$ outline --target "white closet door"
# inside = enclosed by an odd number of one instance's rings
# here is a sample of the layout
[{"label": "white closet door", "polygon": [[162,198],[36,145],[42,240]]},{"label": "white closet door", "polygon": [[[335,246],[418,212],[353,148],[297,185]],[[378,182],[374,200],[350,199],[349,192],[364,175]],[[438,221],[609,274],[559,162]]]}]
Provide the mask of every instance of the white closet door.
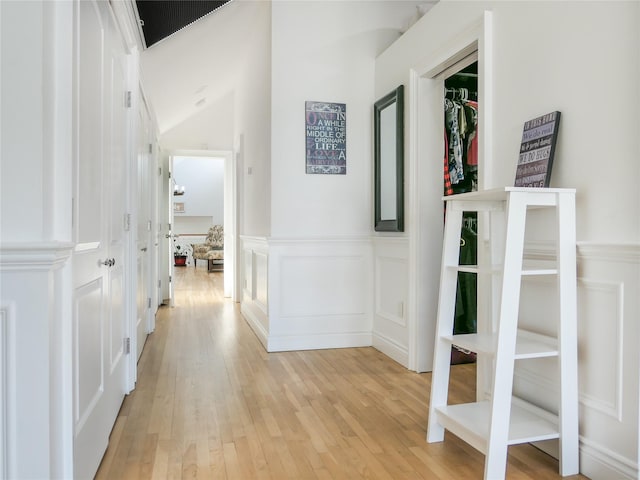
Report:
[{"label": "white closet door", "polygon": [[124,50],[116,41],[116,32],[106,3],[91,1],[76,2],[77,20],[74,41],[77,55],[75,91],[74,230],[76,245],[73,260],[74,303],[73,318],[74,478],[93,478],[108,444],[108,438],[124,395],[126,367],[123,345],[125,334],[124,279],[125,270],[123,214],[124,210],[126,163],[126,147],[124,99],[124,88],[126,77]]},{"label": "white closet door", "polygon": [[136,352],[138,359],[142,352],[146,338],[150,330],[151,300],[150,277],[151,231],[151,205],[149,197],[149,182],[151,178],[150,171],[151,166],[149,149],[150,141],[150,121],[144,103],[140,102],[138,114],[138,139],[137,166],[137,253],[136,332]]}]

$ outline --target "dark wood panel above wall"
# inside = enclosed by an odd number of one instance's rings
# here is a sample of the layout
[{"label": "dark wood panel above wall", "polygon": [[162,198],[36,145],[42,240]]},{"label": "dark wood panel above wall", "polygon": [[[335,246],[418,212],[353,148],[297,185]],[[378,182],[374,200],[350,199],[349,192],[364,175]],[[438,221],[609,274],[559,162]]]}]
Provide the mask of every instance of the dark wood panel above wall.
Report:
[{"label": "dark wood panel above wall", "polygon": [[215,1],[203,0],[136,0],[136,5],[141,23],[141,27],[147,48],[216,10],[230,2],[230,0]]}]

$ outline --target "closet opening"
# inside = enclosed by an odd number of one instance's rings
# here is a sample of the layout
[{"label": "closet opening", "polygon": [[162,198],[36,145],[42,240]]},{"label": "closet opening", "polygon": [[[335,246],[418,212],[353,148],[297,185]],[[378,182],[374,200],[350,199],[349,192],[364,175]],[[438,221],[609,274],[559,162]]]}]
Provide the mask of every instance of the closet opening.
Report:
[{"label": "closet opening", "polygon": [[[444,177],[444,196],[478,191],[478,68],[477,55],[473,55],[469,64],[469,57],[450,68],[444,74],[444,116],[445,138],[443,173]],[[475,273],[459,272],[455,307],[454,334],[477,333],[477,278]],[[464,212],[460,250],[460,264],[473,265],[477,264],[477,212]],[[451,356],[451,364],[472,363],[476,361],[476,354],[453,346]]]}]

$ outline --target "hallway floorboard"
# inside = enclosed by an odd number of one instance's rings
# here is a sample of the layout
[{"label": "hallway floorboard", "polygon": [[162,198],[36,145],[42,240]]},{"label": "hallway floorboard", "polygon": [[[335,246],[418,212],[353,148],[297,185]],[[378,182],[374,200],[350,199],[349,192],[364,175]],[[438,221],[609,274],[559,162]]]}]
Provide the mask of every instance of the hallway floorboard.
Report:
[{"label": "hallway floorboard", "polygon": [[[206,268],[176,268],[175,308],[162,307],[157,314],[156,331],[149,336],[139,363],[139,375],[136,390],[126,397],[111,435],[110,443],[96,479],[325,479],[481,479],[485,457],[447,432],[444,443],[426,444],[428,401],[431,374],[412,373],[373,348],[267,353],[241,315],[237,305],[222,296],[222,272],[207,273]],[[557,461],[531,446],[523,445],[509,448],[508,479],[559,479]],[[451,400],[457,403],[474,400],[475,366],[459,365],[452,368]]]}]

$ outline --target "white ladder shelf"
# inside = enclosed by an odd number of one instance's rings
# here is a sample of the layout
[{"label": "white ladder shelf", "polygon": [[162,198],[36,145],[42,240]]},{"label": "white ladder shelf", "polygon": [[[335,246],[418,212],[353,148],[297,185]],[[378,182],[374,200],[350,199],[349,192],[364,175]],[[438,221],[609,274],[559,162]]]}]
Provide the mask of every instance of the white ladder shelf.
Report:
[{"label": "white ladder shelf", "polygon": [[[578,424],[576,288],[575,189],[563,189],[506,187],[445,197],[447,204],[434,359],[427,438],[428,443],[444,441],[444,429],[448,430],[468,443],[486,456],[484,475],[485,480],[503,479],[505,475],[508,445],[559,438],[560,456],[560,474],[565,477],[579,472],[578,447]],[[457,277],[460,271],[492,274],[493,296],[498,306],[492,326],[485,326],[476,334],[453,335]],[[525,275],[553,275],[557,277],[559,320],[556,337],[549,337],[519,329],[518,324],[521,278]],[[467,404],[447,405],[451,348],[452,344],[492,359],[492,384],[490,399]],[[554,415],[512,395],[514,361],[557,356],[560,375],[558,415]],[[532,267],[523,263],[526,212],[528,207],[555,208],[557,225],[556,260],[552,265]],[[488,212],[490,217],[492,264],[486,268],[458,264],[463,212]]]}]

